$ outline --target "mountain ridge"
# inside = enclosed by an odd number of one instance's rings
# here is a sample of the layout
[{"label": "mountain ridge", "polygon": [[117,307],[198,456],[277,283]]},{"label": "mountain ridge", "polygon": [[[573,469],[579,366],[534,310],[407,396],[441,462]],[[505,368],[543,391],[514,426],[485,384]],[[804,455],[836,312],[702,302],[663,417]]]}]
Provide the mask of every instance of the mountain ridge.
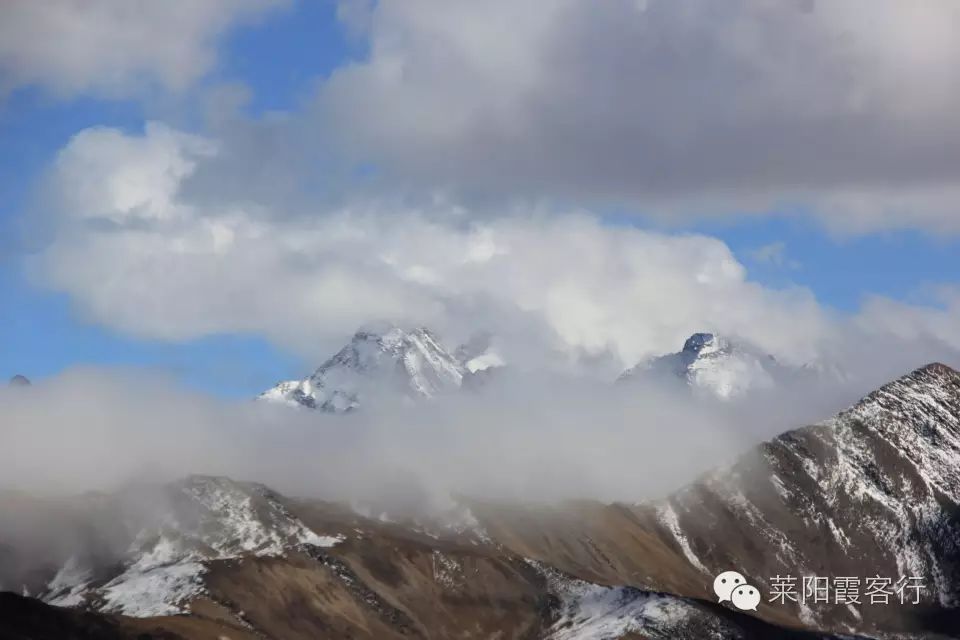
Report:
[{"label": "mountain ridge", "polygon": [[[485,333],[477,334],[466,343],[449,351],[427,327],[404,329],[394,325],[360,328],[348,343],[306,378],[281,382],[259,395],[259,400],[296,407],[317,409],[330,413],[345,413],[361,407],[361,397],[375,400],[380,396],[392,394],[408,400],[418,401],[466,389],[477,389],[498,369],[505,365],[504,357],[491,347],[492,335]],[[787,382],[816,375],[811,369],[786,366],[743,340],[733,340],[714,333],[694,333],[686,340],[681,351],[648,359],[622,372],[615,382],[651,381],[659,384],[681,382],[694,392],[723,400],[731,400]]]},{"label": "mountain ridge", "polygon": [[[960,638],[960,467],[960,372],[935,361],[883,385],[830,419],[780,434],[658,501],[611,505],[589,501],[560,506],[522,507],[465,500],[470,527],[414,521],[386,522],[359,515],[349,507],[285,497],[262,485],[206,476],[191,476],[162,490],[172,514],[127,533],[125,554],[104,561],[92,579],[63,566],[46,568],[44,599],[101,613],[146,615],[139,624],[152,624],[157,613],[176,613],[178,621],[230,625],[270,637],[315,638],[488,637],[492,634],[554,640],[584,640],[644,637],[676,640],[870,637],[900,639]],[[859,607],[768,601],[774,576],[873,576],[917,576],[927,589],[918,605]],[[717,603],[712,591],[713,575],[734,567],[765,595],[756,613],[748,616]],[[95,496],[94,508],[77,504],[78,514],[111,522],[126,522],[108,496]],[[174,601],[143,601],[142,597],[165,598],[172,590],[133,588],[154,571],[190,580],[173,582]],[[119,606],[114,592],[120,584],[129,597],[133,607]]]}]

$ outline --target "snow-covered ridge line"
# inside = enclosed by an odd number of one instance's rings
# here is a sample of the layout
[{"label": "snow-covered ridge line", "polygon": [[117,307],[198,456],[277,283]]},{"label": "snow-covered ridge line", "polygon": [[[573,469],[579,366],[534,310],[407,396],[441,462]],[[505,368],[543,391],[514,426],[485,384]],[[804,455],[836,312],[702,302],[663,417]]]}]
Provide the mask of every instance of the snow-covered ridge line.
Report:
[{"label": "snow-covered ridge line", "polygon": [[[658,512],[664,532],[685,540],[690,549],[680,549],[714,572],[731,565],[763,582],[766,575],[839,576],[868,574],[893,578],[916,577],[924,583],[923,605],[954,608],[960,604],[960,580],[942,568],[952,566],[960,556],[960,525],[954,515],[960,507],[960,373],[942,364],[928,365],[885,385],[830,420],[785,433],[747,453],[732,467],[715,472],[670,497]],[[793,607],[796,618],[811,628],[873,632],[872,624],[890,624],[868,607],[857,610],[808,603]],[[725,531],[723,544],[716,542],[715,530]]]},{"label": "snow-covered ridge line", "polygon": [[[426,328],[402,329],[394,325],[382,329],[359,329],[349,343],[306,378],[281,382],[257,397],[263,401],[336,413],[353,411],[372,398],[390,393],[413,400],[426,399],[474,386],[485,378],[481,374],[505,365],[505,359],[491,345],[492,337],[482,334],[454,350],[447,350],[436,336]],[[819,375],[819,371],[810,367],[788,367],[744,341],[730,339],[711,333],[696,333],[686,340],[681,351],[651,359],[626,370],[617,380],[643,380],[659,382],[682,382],[695,392],[726,400],[737,398],[798,377]]]},{"label": "snow-covered ridge line", "polygon": [[226,478],[194,476],[166,487],[170,508],[159,521],[144,527],[135,537],[124,554],[120,566],[105,574],[95,561],[73,556],[51,580],[43,597],[48,603],[61,606],[84,606],[104,612],[143,617],[188,613],[189,601],[204,593],[203,579],[209,562],[250,556],[261,557],[283,556],[303,546],[330,547],[342,541],[341,537],[318,535],[292,514],[262,485],[238,483]]}]

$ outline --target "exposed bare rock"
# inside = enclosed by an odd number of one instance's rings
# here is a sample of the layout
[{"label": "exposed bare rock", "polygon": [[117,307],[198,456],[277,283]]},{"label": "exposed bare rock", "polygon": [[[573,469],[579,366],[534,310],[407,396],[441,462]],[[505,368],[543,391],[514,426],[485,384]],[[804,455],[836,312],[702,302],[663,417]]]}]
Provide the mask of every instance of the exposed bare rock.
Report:
[{"label": "exposed bare rock", "polygon": [[12,377],[9,381],[9,386],[14,387],[27,387],[32,385],[31,381],[27,377],[18,374]]}]

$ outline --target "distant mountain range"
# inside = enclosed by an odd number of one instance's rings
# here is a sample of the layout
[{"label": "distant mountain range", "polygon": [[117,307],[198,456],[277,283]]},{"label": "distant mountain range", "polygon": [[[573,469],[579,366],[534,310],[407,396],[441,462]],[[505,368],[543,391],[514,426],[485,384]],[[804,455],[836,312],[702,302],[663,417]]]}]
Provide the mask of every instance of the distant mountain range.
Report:
[{"label": "distant mountain range", "polygon": [[[505,358],[490,346],[490,337],[482,334],[465,345],[452,349],[445,347],[437,336],[426,328],[405,329],[390,326],[377,330],[368,328],[357,331],[349,343],[305,379],[282,382],[258,396],[261,400],[337,413],[355,410],[362,404],[362,398],[397,393],[410,400],[421,400],[473,387],[505,364]],[[673,384],[680,383],[695,393],[726,400],[733,400],[759,390],[821,374],[811,367],[791,367],[743,341],[735,341],[710,333],[696,333],[686,341],[681,351],[649,359],[625,371],[618,379],[621,383],[646,382]]]}]

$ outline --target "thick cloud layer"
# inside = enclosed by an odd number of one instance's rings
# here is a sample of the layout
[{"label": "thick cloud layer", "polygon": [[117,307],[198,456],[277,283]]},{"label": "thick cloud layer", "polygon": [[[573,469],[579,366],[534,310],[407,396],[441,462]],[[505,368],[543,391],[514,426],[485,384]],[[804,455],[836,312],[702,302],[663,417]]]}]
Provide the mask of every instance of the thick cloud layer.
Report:
[{"label": "thick cloud layer", "polygon": [[[341,193],[355,188],[353,168],[373,169],[377,192],[413,194],[422,201],[438,191],[458,202],[558,201],[583,206],[622,205],[631,212],[668,219],[806,210],[839,232],[868,232],[891,227],[960,232],[960,125],[954,114],[960,110],[960,6],[950,0],[913,3],[896,0],[735,0],[718,4],[693,0],[532,0],[526,1],[342,0],[338,12],[347,31],[366,42],[360,59],[345,62],[323,80],[310,107],[236,127],[214,118],[214,125],[232,130],[223,143],[231,150],[208,172],[223,182],[277,202],[278,195],[299,202],[303,183]],[[10,1],[0,5],[0,90],[38,84],[61,95],[130,96],[146,86],[176,91],[191,85],[214,67],[220,40],[235,24],[261,16],[285,0],[124,3],[105,0],[83,3]],[[280,167],[262,166],[265,149]]]},{"label": "thick cloud layer", "polygon": [[110,128],[82,131],[61,153],[49,183],[55,233],[36,264],[46,283],[71,294],[85,313],[100,322],[139,336],[177,340],[224,332],[256,332],[308,356],[319,357],[363,323],[382,319],[430,326],[452,338],[483,328],[512,341],[514,354],[535,349],[569,358],[611,356],[617,369],[635,363],[639,358],[676,349],[689,334],[704,328],[744,336],[789,359],[810,360],[827,322],[808,290],[768,290],[750,281],[744,268],[721,241],[699,235],[671,235],[605,224],[585,212],[551,215],[535,210],[472,220],[464,211],[442,204],[443,216],[377,205],[318,212],[315,216],[288,218],[225,197],[216,205],[198,205],[181,193],[180,184],[217,151],[217,143],[151,124],[142,135],[126,135]]},{"label": "thick cloud layer", "polygon": [[256,333],[311,360],[330,355],[357,326],[379,320],[429,326],[455,342],[480,329],[496,333],[517,366],[565,370],[591,361],[607,377],[647,356],[675,351],[690,333],[707,329],[745,338],[789,362],[834,361],[845,343],[894,338],[918,345],[941,345],[944,350],[960,348],[953,326],[959,314],[954,290],[944,289],[930,307],[870,297],[859,314],[846,318],[821,307],[811,292],[801,288],[774,290],[752,282],[746,269],[723,243],[707,236],[653,232],[607,223],[585,211],[559,213],[544,208],[509,209],[481,216],[440,199],[424,209],[372,199],[295,216],[221,192],[219,199],[192,196],[183,186],[224,153],[222,143],[151,123],[141,135],[101,127],[80,132],[61,152],[45,186],[47,217],[41,227],[49,234],[31,265],[40,282],[71,295],[81,312],[104,325],[141,337],[180,341],[217,333]]},{"label": "thick cloud layer", "polygon": [[286,4],[286,0],[165,0],[161,2],[117,2],[113,0],[44,0],[5,0],[0,7],[0,94],[25,85],[38,85],[58,95],[70,96],[88,91],[115,97],[135,94],[156,84],[166,89],[182,90],[210,70],[216,61],[218,38],[238,22],[256,17],[271,8]]},{"label": "thick cloud layer", "polygon": [[960,6],[949,0],[915,3],[892,0],[783,1],[749,0],[715,3],[692,0],[652,0],[491,2],[383,0],[368,17],[369,59],[338,69],[319,95],[319,113],[357,160],[378,162],[401,180],[458,189],[467,194],[517,194],[598,202],[626,202],[644,213],[706,215],[796,207],[810,207],[833,227],[847,231],[910,226],[959,231],[957,196],[960,191],[960,73]]},{"label": "thick cloud layer", "polygon": [[138,371],[74,370],[25,389],[0,389],[0,423],[5,445],[0,451],[0,488],[62,495],[91,490],[112,490],[133,482],[172,480],[191,473],[216,474],[262,482],[289,493],[346,501],[378,502],[403,492],[440,504],[457,494],[479,498],[530,502],[582,498],[634,501],[659,497],[690,481],[705,470],[730,462],[748,447],[787,428],[825,417],[855,399],[864,389],[830,383],[814,393],[800,393],[799,388],[753,397],[748,404],[727,405],[636,385],[614,385],[575,378],[504,371],[479,393],[464,393],[416,405],[384,398],[354,414],[340,416],[252,402],[227,405],[174,387],[167,380]]}]

